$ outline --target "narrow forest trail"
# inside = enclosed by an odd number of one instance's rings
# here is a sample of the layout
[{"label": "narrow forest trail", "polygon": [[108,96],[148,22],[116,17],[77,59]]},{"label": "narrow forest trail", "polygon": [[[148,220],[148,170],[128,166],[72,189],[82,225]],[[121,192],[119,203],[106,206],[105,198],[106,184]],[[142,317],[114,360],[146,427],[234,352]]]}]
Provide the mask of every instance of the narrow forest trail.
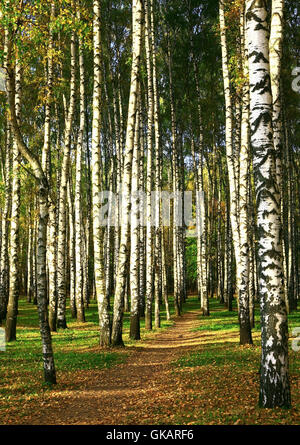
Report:
[{"label": "narrow forest trail", "polygon": [[163,331],[156,333],[153,338],[143,341],[142,347],[137,346],[129,355],[125,362],[110,369],[89,371],[74,374],[74,381],[79,381],[76,389],[62,391],[55,389],[50,398],[45,400],[37,409],[32,410],[30,417],[24,418],[22,423],[39,424],[102,424],[106,425],[113,424],[119,425],[130,424],[151,423],[151,419],[156,407],[167,404],[172,412],[173,398],[177,393],[176,385],[170,364],[175,359],[182,354],[200,345],[201,339],[201,332],[192,332],[192,328],[196,325],[200,311],[193,311],[176,318],[173,326]]}]

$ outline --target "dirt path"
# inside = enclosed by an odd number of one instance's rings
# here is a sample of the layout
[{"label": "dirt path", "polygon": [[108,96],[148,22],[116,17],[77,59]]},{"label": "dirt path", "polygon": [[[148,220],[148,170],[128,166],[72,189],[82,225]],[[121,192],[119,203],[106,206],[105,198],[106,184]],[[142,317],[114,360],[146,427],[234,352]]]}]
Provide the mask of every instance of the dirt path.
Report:
[{"label": "dirt path", "polygon": [[76,372],[76,389],[68,390],[55,390],[50,399],[45,398],[40,407],[32,413],[30,419],[23,419],[26,423],[35,424],[113,424],[120,425],[125,424],[148,423],[157,408],[162,404],[166,404],[171,407],[174,395],[176,395],[176,382],[173,377],[170,367],[171,362],[186,351],[200,344],[200,332],[190,332],[195,323],[200,312],[189,312],[175,320],[174,326],[157,334],[150,340],[143,342],[143,347],[135,347],[125,362],[110,369],[90,371],[82,373],[82,382]]}]

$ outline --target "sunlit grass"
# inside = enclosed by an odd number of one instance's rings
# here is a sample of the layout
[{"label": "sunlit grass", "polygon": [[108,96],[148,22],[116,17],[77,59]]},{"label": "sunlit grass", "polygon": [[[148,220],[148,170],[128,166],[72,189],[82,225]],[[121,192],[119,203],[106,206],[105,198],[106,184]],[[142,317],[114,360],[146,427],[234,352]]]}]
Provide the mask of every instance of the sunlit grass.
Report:
[{"label": "sunlit grass", "polygon": [[[99,346],[99,335],[98,312],[96,301],[92,300],[85,312],[86,323],[80,323],[71,318],[69,306],[66,313],[67,329],[60,329],[52,334],[52,340],[58,384],[63,380],[65,375],[76,372],[109,368],[126,360],[128,353],[132,347],[142,347],[145,339],[152,338],[159,329],[154,329],[150,332],[145,330],[145,323],[142,317],[141,322],[141,341],[134,341],[129,338],[130,318],[130,313],[124,313],[123,327],[124,331],[123,338],[126,346],[125,350],[102,350]],[[39,331],[37,307],[21,298],[19,302],[17,325],[17,340],[6,345],[6,352],[0,352],[0,412],[22,403],[38,396],[51,388],[43,384],[43,370],[40,331]],[[161,311],[161,331],[173,325],[173,320],[166,321],[166,311],[162,304]],[[172,299],[170,299],[170,313],[174,314]]]},{"label": "sunlit grass", "polygon": [[[184,354],[172,363],[172,375],[178,373],[180,379],[188,380],[188,397],[197,404],[206,397],[210,400],[225,397],[224,388],[219,387],[224,377],[238,379],[241,375],[245,380],[254,381],[258,379],[260,359],[260,326],[259,307],[255,311],[255,327],[253,331],[254,345],[241,347],[239,343],[239,330],[236,303],[234,300],[233,311],[229,312],[215,299],[210,299],[210,317],[199,315],[191,331],[199,334],[199,346]],[[132,350],[143,347],[160,331],[153,326],[153,331],[146,331],[144,319],[141,319],[141,340],[135,341],[129,339],[130,313],[124,313],[124,320],[123,324],[125,349],[102,350],[99,346],[99,332],[97,306],[94,300],[86,311],[86,323],[79,323],[71,318],[69,308],[67,308],[67,329],[52,334],[58,382],[57,389],[67,392],[75,388],[72,376],[76,373],[86,373],[109,368],[125,361]],[[17,332],[17,341],[7,344],[6,352],[0,352],[0,416],[6,412],[15,412],[15,416],[22,416],[22,406],[33,399],[39,401],[43,393],[55,389],[43,384],[43,375],[40,334],[38,326],[37,308],[21,298],[19,305]],[[186,406],[180,414],[173,415],[172,422],[180,424],[191,423],[231,423],[242,416],[247,417],[243,410],[233,407],[228,415],[227,409],[214,405],[211,412],[207,407],[200,407],[196,414]],[[300,354],[290,348],[289,356],[292,381],[300,374]],[[161,309],[161,330],[167,329],[174,324],[174,307],[172,297],[170,299],[171,320],[167,321],[164,305]],[[193,379],[198,379],[212,386],[213,395],[201,395],[196,393]],[[190,295],[183,309],[183,313],[199,310],[200,306],[197,297]],[[299,310],[289,315],[289,326],[290,336],[294,327],[300,326]],[[156,418],[157,424],[166,422],[165,418]],[[282,423],[281,413],[273,423]],[[163,411],[163,407],[157,406],[157,412]]]}]

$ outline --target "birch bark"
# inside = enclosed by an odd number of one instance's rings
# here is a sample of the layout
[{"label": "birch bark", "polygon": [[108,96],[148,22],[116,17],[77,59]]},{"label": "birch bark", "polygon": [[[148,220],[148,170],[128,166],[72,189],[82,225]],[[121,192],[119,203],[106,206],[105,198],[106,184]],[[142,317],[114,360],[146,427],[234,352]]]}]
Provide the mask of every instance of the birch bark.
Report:
[{"label": "birch bark", "polygon": [[284,299],[283,278],[283,262],[281,237],[280,190],[276,168],[276,152],[273,139],[272,118],[272,96],[270,80],[269,49],[266,2],[259,0],[247,0],[246,8],[249,60],[250,104],[251,141],[253,149],[253,163],[255,182],[257,213],[258,252],[258,273],[261,316],[262,351],[260,377],[260,405],[265,408],[284,407],[290,407],[291,401],[288,366],[288,334],[287,313]]},{"label": "birch bark", "polygon": [[[9,288],[8,304],[7,307],[5,332],[7,343],[16,339],[16,329],[18,308],[19,290],[19,282],[20,278],[19,269],[19,228],[20,206],[20,170],[19,166],[20,160],[19,148],[15,137],[13,138],[12,153],[13,160],[12,163],[12,188],[11,197],[12,201],[11,210],[10,239],[10,249]],[[16,59],[15,74],[15,108],[16,118],[19,122],[20,117],[21,97],[21,68],[18,58]]]},{"label": "birch bark", "polygon": [[76,49],[75,40],[75,33],[72,31],[71,42],[71,67],[70,90],[70,99],[66,118],[64,138],[63,157],[61,172],[59,200],[58,231],[57,269],[57,291],[58,295],[57,316],[57,327],[64,329],[67,327],[66,320],[66,299],[67,295],[66,278],[66,243],[67,239],[66,234],[67,229],[66,224],[66,216],[68,196],[67,190],[70,171],[70,160],[71,140],[72,124],[74,115],[76,94],[75,84],[76,76],[76,58],[75,53]]},{"label": "birch bark", "polygon": [[153,293],[153,238],[152,218],[153,218],[151,206],[152,179],[153,165],[153,118],[154,108],[153,85],[152,58],[151,30],[150,13],[150,3],[146,0],[145,3],[145,40],[146,56],[147,78],[147,100],[146,102],[148,106],[147,117],[147,162],[146,185],[146,285],[145,308],[145,327],[148,331],[152,329],[152,315]]},{"label": "birch bark", "polygon": [[139,83],[139,75],[141,51],[142,33],[143,6],[141,0],[133,0],[132,5],[132,27],[133,31],[132,48],[132,64],[127,126],[124,158],[122,199],[121,218],[121,234],[116,287],[114,305],[114,313],[112,331],[112,344],[115,346],[123,346],[122,333],[123,312],[127,272],[126,267],[128,259],[128,247],[129,221],[131,201],[130,197],[131,187],[132,161],[133,153],[136,115],[138,107],[137,102]]},{"label": "birch bark", "polygon": [[[82,196],[81,192],[82,182],[82,165],[85,125],[85,69],[82,37],[79,37],[79,67],[80,89],[80,119],[78,140],[76,148],[76,162],[75,185],[75,200],[74,205],[75,215],[75,271],[76,275],[75,282],[75,295],[76,307],[77,321],[81,322],[85,322],[85,316],[83,300],[83,260],[82,219]],[[79,9],[77,15],[78,21],[81,18]]]},{"label": "birch bark", "polygon": [[38,159],[28,148],[24,141],[18,125],[18,119],[16,113],[16,97],[14,68],[12,65],[12,59],[13,43],[8,29],[5,29],[5,36],[6,72],[7,72],[6,81],[6,85],[9,110],[9,117],[13,131],[14,138],[19,151],[26,159],[30,164],[34,175],[38,183],[39,189],[39,193],[38,197],[39,203],[39,216],[38,229],[37,252],[37,299],[40,330],[42,342],[44,377],[46,383],[56,383],[56,374],[55,370],[50,329],[48,321],[47,304],[46,258],[47,230],[49,185],[45,174]]},{"label": "birch bark", "polygon": [[6,134],[5,161],[5,203],[2,218],[1,249],[0,272],[0,324],[6,316],[8,299],[9,281],[9,256],[8,252],[9,238],[9,222],[11,211],[11,184],[12,156],[10,144],[11,144],[11,131],[9,121],[7,118]]},{"label": "birch bark", "polygon": [[93,104],[92,139],[92,155],[91,170],[92,192],[93,226],[94,259],[95,288],[98,307],[100,334],[100,346],[105,347],[109,347],[111,343],[111,326],[109,313],[107,305],[105,286],[103,244],[103,236],[104,234],[100,219],[101,199],[100,195],[102,190],[101,179],[101,151],[100,147],[101,137],[101,87],[102,83],[101,66],[102,53],[101,48],[101,17],[100,0],[93,0],[93,33],[94,67]]},{"label": "birch bark", "polygon": [[[252,344],[249,310],[248,282],[249,278],[248,255],[247,222],[247,206],[248,144],[248,103],[246,85],[243,97],[243,116],[242,135],[240,134],[239,123],[239,105],[238,107],[237,118],[236,139],[235,148],[233,145],[233,109],[231,95],[226,34],[225,13],[224,0],[220,0],[219,7],[222,54],[222,62],[224,85],[226,116],[226,154],[229,180],[230,198],[230,211],[233,241],[236,263],[236,270],[238,297],[239,316],[240,328],[240,344]],[[237,156],[240,143],[241,143],[240,156]],[[247,72],[246,64],[244,64],[244,72]],[[244,13],[242,12],[241,16],[243,20]]]},{"label": "birch bark", "polygon": [[130,277],[131,305],[130,328],[130,338],[136,340],[140,340],[140,313],[139,309],[140,303],[140,283],[139,285],[140,269],[139,240],[140,230],[139,217],[140,219],[139,204],[140,204],[139,197],[140,186],[139,185],[140,174],[139,170],[140,166],[140,149],[139,124],[140,114],[138,109],[136,116],[132,168],[132,173],[131,196],[132,201],[131,210],[131,240],[130,247],[131,251],[130,260]]}]

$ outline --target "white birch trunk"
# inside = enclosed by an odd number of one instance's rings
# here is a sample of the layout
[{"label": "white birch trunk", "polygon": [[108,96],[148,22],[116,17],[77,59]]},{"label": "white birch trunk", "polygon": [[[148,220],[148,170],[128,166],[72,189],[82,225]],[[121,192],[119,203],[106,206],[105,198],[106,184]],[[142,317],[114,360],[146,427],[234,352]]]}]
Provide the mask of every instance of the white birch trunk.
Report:
[{"label": "white birch trunk", "polygon": [[[17,142],[15,137],[13,138],[12,153],[13,158],[12,167],[12,190],[11,194],[12,198],[10,231],[10,249],[9,258],[10,262],[9,275],[9,295],[7,308],[5,334],[6,334],[6,342],[16,340],[16,329],[18,308],[19,290],[19,283],[20,277],[19,268],[19,228],[20,206],[20,169],[19,165],[20,161],[20,156]],[[20,109],[21,105],[20,101],[21,87],[21,67],[18,59],[16,60],[15,75],[15,113],[19,123],[20,116]]]},{"label": "white birch trunk", "polygon": [[251,141],[253,148],[253,164],[255,180],[257,215],[258,253],[258,279],[261,315],[262,352],[260,376],[260,405],[265,408],[284,407],[290,407],[291,401],[288,367],[288,334],[287,313],[284,299],[283,276],[283,263],[281,233],[280,196],[280,186],[277,181],[276,162],[276,153],[273,140],[272,117],[272,97],[270,81],[269,50],[266,2],[259,0],[247,0],[246,8],[249,60],[250,105]]},{"label": "white birch trunk", "polygon": [[75,108],[76,91],[75,86],[76,72],[75,68],[76,64],[75,49],[75,35],[72,31],[71,42],[71,67],[70,90],[70,98],[68,110],[66,118],[64,138],[63,157],[61,174],[59,200],[58,233],[57,271],[57,289],[58,295],[57,318],[57,327],[64,329],[67,327],[66,320],[66,300],[67,296],[66,279],[66,239],[67,241],[66,231],[67,189],[70,171],[70,160],[71,138],[72,126]]},{"label": "white birch trunk", "polygon": [[[226,114],[226,154],[229,180],[230,198],[230,211],[233,241],[236,263],[236,270],[240,331],[240,344],[252,344],[251,329],[249,315],[249,306],[248,283],[249,276],[248,259],[247,216],[247,189],[248,167],[248,143],[249,139],[248,122],[248,111],[247,86],[244,87],[243,98],[243,120],[241,140],[241,150],[238,162],[237,150],[239,146],[240,134],[238,112],[237,117],[236,140],[235,147],[233,146],[232,131],[233,133],[232,105],[228,61],[228,56],[226,36],[226,30],[224,6],[224,0],[220,0],[219,5],[220,24],[221,34],[222,61]],[[248,68],[244,64],[244,75]]]},{"label": "white birch trunk", "polygon": [[[85,124],[85,70],[82,38],[79,36],[79,52],[80,98],[80,123],[78,139],[76,150],[76,162],[75,185],[74,216],[75,218],[74,222],[75,226],[75,271],[76,275],[75,280],[75,291],[76,311],[77,321],[81,322],[85,322],[85,317],[83,299],[83,258],[82,221],[82,208],[81,204],[82,200],[81,192],[82,180],[82,164]],[[77,13],[77,17],[80,21],[80,10]]]},{"label": "white birch trunk", "polygon": [[114,311],[112,331],[112,344],[115,346],[123,346],[122,333],[122,327],[124,302],[127,273],[126,266],[128,262],[128,245],[129,229],[130,219],[129,221],[131,201],[130,197],[131,185],[132,162],[134,143],[134,139],[136,115],[138,107],[137,102],[139,83],[139,74],[141,51],[143,10],[141,0],[133,0],[132,5],[132,27],[133,31],[132,46],[132,59],[131,80],[129,102],[124,161],[122,189],[121,228],[120,246],[118,262],[117,276],[114,305]]},{"label": "white birch trunk", "polygon": [[139,199],[140,183],[139,185],[140,174],[139,170],[140,166],[140,149],[139,124],[140,114],[138,109],[136,117],[135,127],[134,144],[132,167],[132,175],[131,194],[132,198],[131,213],[131,241],[130,246],[131,250],[130,259],[130,285],[131,305],[130,328],[130,338],[136,340],[140,340],[140,313],[139,309],[140,301],[140,285],[139,281],[140,275],[140,250],[139,252],[140,242],[139,238],[140,234],[140,227],[139,220],[140,216],[139,207]]},{"label": "white birch trunk", "polygon": [[11,144],[11,131],[9,121],[7,118],[6,138],[5,157],[5,203],[2,216],[1,250],[0,267],[0,324],[6,316],[8,298],[9,280],[9,256],[8,252],[9,236],[9,223],[11,211],[11,182],[12,156],[10,144]]},{"label": "white birch trunk", "polygon": [[147,115],[147,162],[146,185],[146,284],[145,307],[145,329],[150,330],[152,329],[152,315],[153,293],[153,239],[152,216],[151,201],[153,165],[153,143],[152,134],[154,106],[153,87],[152,56],[152,51],[150,21],[150,5],[148,0],[145,0],[145,40],[146,56],[147,78],[147,100],[146,102],[148,106]]},{"label": "white birch trunk", "polygon": [[16,106],[16,92],[14,70],[12,66],[12,41],[10,38],[9,32],[6,28],[5,36],[6,72],[7,72],[6,81],[7,94],[9,107],[9,115],[15,142],[19,151],[26,159],[30,163],[33,173],[39,185],[39,193],[38,197],[39,203],[39,217],[38,230],[37,253],[37,299],[41,337],[42,341],[44,377],[46,383],[56,383],[56,375],[53,356],[51,335],[48,321],[47,306],[46,258],[47,230],[48,208],[48,200],[49,188],[46,176],[37,157],[29,150],[23,139],[18,123],[18,116]]},{"label": "white birch trunk", "polygon": [[91,165],[92,187],[93,228],[94,256],[95,288],[98,308],[100,335],[100,346],[105,347],[109,347],[111,342],[111,333],[110,318],[107,305],[105,287],[103,244],[103,227],[101,226],[100,217],[101,199],[100,195],[101,191],[101,151],[100,147],[101,135],[101,87],[102,83],[101,66],[102,53],[101,48],[101,23],[100,0],[93,0],[93,23],[94,77],[93,104],[92,139],[92,161]]}]

